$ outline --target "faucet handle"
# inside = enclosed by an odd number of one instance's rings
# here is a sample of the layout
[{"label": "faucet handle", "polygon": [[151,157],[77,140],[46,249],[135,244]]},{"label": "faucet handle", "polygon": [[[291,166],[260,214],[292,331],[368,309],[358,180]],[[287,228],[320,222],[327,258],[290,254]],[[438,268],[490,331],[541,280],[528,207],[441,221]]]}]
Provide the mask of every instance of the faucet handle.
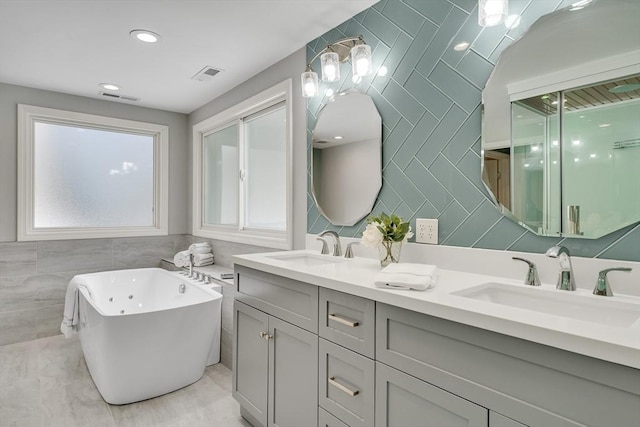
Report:
[{"label": "faucet handle", "polygon": [[607,296],[614,296],[611,288],[607,277],[607,273],[611,271],[624,271],[628,272],[631,271],[631,268],[625,267],[618,267],[616,268],[611,268],[603,270],[599,272],[597,282],[593,292],[594,295]]},{"label": "faucet handle", "polygon": [[358,242],[350,242],[352,243],[348,243],[345,253],[344,257],[347,258],[354,258],[354,256],[352,247],[353,245],[357,245],[360,243]]},{"label": "faucet handle", "polygon": [[518,257],[512,257],[513,260],[521,261],[527,263],[529,268],[524,283],[530,286],[541,286],[541,284],[536,267],[534,263],[526,259]]},{"label": "faucet handle", "polygon": [[326,240],[320,237],[317,237],[316,241],[317,240],[322,242],[322,245],[321,254],[329,254],[329,252],[328,245]]}]

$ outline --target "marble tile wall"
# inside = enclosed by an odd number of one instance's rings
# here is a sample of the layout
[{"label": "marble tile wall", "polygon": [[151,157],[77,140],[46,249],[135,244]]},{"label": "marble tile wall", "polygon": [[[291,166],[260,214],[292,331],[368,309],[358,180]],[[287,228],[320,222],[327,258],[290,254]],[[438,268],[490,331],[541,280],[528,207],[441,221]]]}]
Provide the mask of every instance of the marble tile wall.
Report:
[{"label": "marble tile wall", "polygon": [[173,235],[172,236],[77,240],[0,243],[0,345],[21,342],[59,334],[59,328],[62,318],[66,288],[69,281],[76,274],[100,271],[133,268],[159,267],[161,258],[172,257],[175,252],[186,245],[187,235]]}]

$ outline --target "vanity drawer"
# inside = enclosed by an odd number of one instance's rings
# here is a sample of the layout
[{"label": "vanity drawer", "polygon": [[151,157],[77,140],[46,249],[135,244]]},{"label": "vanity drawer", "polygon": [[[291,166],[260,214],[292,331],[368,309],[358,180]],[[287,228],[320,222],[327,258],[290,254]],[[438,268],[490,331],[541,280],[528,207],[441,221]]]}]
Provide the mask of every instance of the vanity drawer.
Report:
[{"label": "vanity drawer", "polygon": [[309,331],[318,334],[318,286],[267,273],[242,266],[235,266],[235,278],[237,294],[236,299],[244,303]]},{"label": "vanity drawer", "polygon": [[359,427],[372,426],[374,417],[375,375],[375,362],[361,355],[330,342],[320,338],[319,343],[319,405],[326,410],[351,427]]},{"label": "vanity drawer", "polygon": [[367,299],[320,287],[319,300],[319,335],[324,338],[371,358],[374,358],[375,350],[375,302]]},{"label": "vanity drawer", "polygon": [[350,427],[344,423],[334,416],[323,409],[318,407],[318,427]]}]

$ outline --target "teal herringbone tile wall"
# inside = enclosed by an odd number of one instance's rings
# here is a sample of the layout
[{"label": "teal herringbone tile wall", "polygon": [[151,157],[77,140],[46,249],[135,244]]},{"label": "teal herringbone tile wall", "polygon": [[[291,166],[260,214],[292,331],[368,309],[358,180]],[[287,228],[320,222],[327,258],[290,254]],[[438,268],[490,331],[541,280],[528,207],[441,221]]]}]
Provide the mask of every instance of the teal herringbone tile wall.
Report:
[{"label": "teal herringbone tile wall", "polygon": [[[374,69],[384,66],[388,71],[385,76],[375,75],[365,79],[356,87],[372,97],[383,119],[383,186],[373,211],[394,213],[410,219],[415,228],[415,218],[439,218],[439,243],[445,245],[531,252],[542,252],[560,242],[578,256],[640,261],[640,225],[629,227],[596,240],[550,238],[536,236],[501,215],[493,205],[480,178],[481,92],[501,52],[522,34],[538,17],[572,3],[567,0],[510,0],[510,13],[521,13],[521,26],[509,31],[503,26],[482,29],[477,23],[477,0],[383,0],[308,44],[307,53],[308,60],[329,43],[343,37],[361,34],[373,50]],[[310,191],[310,171],[308,171],[308,233],[317,233],[331,228],[343,236],[359,237],[365,225],[364,220],[352,227],[335,227],[319,214]],[[326,98],[318,97],[309,100],[307,107],[308,152],[310,156],[311,133],[318,114]],[[350,62],[341,67],[342,81],[331,86],[335,92],[351,87]],[[458,53],[452,47],[464,40],[472,44],[468,50]],[[321,82],[321,93],[330,86]]]}]

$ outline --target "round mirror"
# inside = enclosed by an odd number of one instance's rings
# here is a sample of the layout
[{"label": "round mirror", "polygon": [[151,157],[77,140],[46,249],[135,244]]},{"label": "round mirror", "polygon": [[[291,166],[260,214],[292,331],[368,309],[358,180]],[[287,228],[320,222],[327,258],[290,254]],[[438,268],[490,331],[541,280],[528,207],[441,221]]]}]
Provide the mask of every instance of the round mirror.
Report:
[{"label": "round mirror", "polygon": [[510,218],[539,235],[598,238],[640,220],[640,194],[637,190],[640,174],[637,164],[640,160],[640,70],[640,3],[636,0],[587,1],[580,7],[567,7],[544,16],[534,23],[523,36],[503,51],[483,91],[482,167],[483,181],[492,194],[499,209]]},{"label": "round mirror", "polygon": [[371,212],[382,184],[381,156],[382,124],[381,118],[372,100],[368,95],[353,90],[334,95],[320,111],[312,137],[312,180],[311,184],[313,196],[319,211],[328,221],[335,225],[352,226]]}]

